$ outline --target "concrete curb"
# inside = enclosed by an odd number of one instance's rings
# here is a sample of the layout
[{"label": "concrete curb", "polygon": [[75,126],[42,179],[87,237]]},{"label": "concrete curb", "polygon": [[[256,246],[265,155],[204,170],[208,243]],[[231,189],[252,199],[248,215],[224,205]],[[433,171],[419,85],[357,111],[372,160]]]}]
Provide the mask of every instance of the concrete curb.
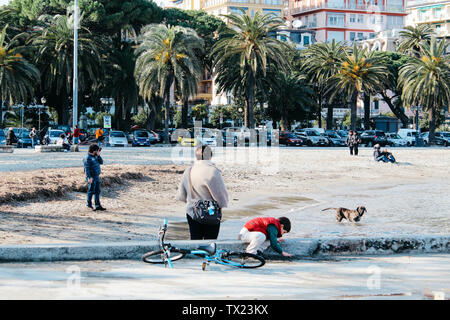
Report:
[{"label": "concrete curb", "polygon": [[[450,253],[450,236],[419,236],[417,237],[370,238],[348,238],[308,239],[301,238],[287,239],[282,245],[285,251],[294,255],[292,259],[297,260],[308,258],[324,258],[332,256],[367,255],[384,255],[405,253],[409,254],[432,253]],[[22,262],[86,260],[107,260],[130,259],[140,259],[144,253],[160,249],[156,241],[149,242],[104,243],[94,244],[87,243],[77,244],[16,245],[0,246],[0,262]],[[226,241],[216,241],[218,248],[233,251],[243,251],[246,246],[239,241],[233,239]],[[182,248],[194,249],[201,245],[208,244],[213,241],[191,241],[180,240],[169,242],[174,246]],[[283,258],[270,248],[263,254],[270,259],[278,259]]]}]

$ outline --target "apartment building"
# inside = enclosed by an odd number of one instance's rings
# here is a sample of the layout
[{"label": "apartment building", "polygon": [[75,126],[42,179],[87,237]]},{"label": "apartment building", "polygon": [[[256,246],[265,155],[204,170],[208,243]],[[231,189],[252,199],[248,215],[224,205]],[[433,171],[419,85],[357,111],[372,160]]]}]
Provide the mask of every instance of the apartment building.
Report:
[{"label": "apartment building", "polygon": [[406,16],[405,26],[416,26],[420,24],[430,24],[435,29],[437,37],[449,38],[450,34],[450,1],[434,0],[408,0],[406,8],[407,18]]},{"label": "apartment building", "polygon": [[407,14],[405,10],[405,0],[290,0],[289,5],[289,9],[290,15],[294,20],[298,20],[302,27],[315,31],[317,41],[320,42],[338,41],[347,42],[364,39],[374,39],[379,31],[385,31],[402,29],[404,24],[404,18]]}]

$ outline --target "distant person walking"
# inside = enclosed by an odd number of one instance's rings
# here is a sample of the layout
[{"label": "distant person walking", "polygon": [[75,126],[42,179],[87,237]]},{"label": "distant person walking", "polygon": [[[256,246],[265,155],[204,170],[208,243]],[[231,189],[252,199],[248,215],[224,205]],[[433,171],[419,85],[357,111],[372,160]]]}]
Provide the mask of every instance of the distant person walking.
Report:
[{"label": "distant person walking", "polygon": [[78,125],[76,125],[74,129],[73,136],[73,143],[74,145],[78,145],[79,143],[79,139],[81,135],[80,128],[79,130]]},{"label": "distant person walking", "polygon": [[33,127],[29,134],[29,136],[31,140],[32,144],[32,147],[33,149],[36,143],[37,133],[35,128]]},{"label": "distant person walking", "polygon": [[[88,183],[87,200],[86,206],[94,211],[102,211],[107,210],[101,206],[100,200],[101,184],[100,176],[101,172],[101,167],[99,166],[103,164],[103,160],[100,155],[101,149],[97,144],[91,144],[89,147],[87,156],[83,159],[84,166],[84,170],[87,183]],[[94,197],[94,203],[95,207],[93,207],[92,202],[92,197]]]},{"label": "distant person walking", "polygon": [[356,131],[350,130],[346,140],[346,143],[349,148],[350,152],[350,155],[358,155],[358,148],[360,141],[360,139]]},{"label": "distant person walking", "polygon": [[6,145],[12,145],[17,142],[17,138],[13,130],[13,128],[9,128],[9,129],[6,136]]},{"label": "distant person walking", "polygon": [[103,132],[102,128],[98,128],[95,133],[97,141],[98,141],[98,145],[100,148],[104,139],[104,135],[103,137],[104,132]]},{"label": "distant person walking", "polygon": [[[193,166],[185,170],[177,192],[176,199],[187,203],[186,213],[190,234],[191,240],[217,239],[220,227],[221,209],[228,206],[228,193],[220,170],[211,162],[212,152],[210,146],[198,146],[195,152],[196,160]],[[217,224],[207,224],[199,219],[198,212],[202,210],[198,205],[203,205],[205,210],[212,215],[217,213],[220,217]]]}]

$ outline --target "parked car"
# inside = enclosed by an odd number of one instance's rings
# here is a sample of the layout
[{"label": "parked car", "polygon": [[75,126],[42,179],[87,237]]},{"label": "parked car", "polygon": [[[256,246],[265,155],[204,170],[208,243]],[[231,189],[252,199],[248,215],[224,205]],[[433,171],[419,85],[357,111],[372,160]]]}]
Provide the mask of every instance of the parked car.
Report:
[{"label": "parked car", "polygon": [[6,143],[6,135],[4,131],[2,130],[0,130],[0,145],[5,145]]},{"label": "parked car", "polygon": [[329,144],[329,140],[325,137],[319,134],[316,130],[312,129],[299,129],[294,132],[297,136],[298,138],[302,139],[307,146],[328,146]]},{"label": "parked car", "polygon": [[135,130],[133,134],[132,147],[143,146],[150,146],[152,142],[151,141],[155,138],[153,134],[146,130]]},{"label": "parked car", "polygon": [[105,140],[106,147],[107,146],[120,146],[124,147],[128,146],[128,141],[126,136],[124,132],[123,131],[113,130],[109,132],[109,133]]},{"label": "parked car", "polygon": [[[178,141],[181,145],[182,146],[189,146],[194,147],[201,144],[202,145],[217,146],[216,133],[215,135],[214,131],[209,131],[208,129],[204,128],[201,129],[201,132],[197,133],[195,129],[191,128],[187,129],[189,133],[189,137],[184,136],[180,136],[178,137]],[[194,135],[198,134],[198,136]]]},{"label": "parked car", "polygon": [[297,135],[292,132],[285,131],[281,131],[279,135],[279,144],[287,145],[288,146],[299,146],[303,145],[303,140],[298,137]]},{"label": "parked car", "polygon": [[[436,145],[446,146],[448,145],[446,140],[440,137],[440,134],[437,132],[435,132],[435,141]],[[421,138],[423,139],[424,145],[429,145],[429,132],[426,132],[421,134]]]},{"label": "parked car", "polygon": [[375,146],[373,145],[378,144],[381,146],[385,146],[389,143],[384,132],[379,130],[367,130],[362,132],[360,136],[361,142],[364,145],[370,147]]},{"label": "parked car", "polygon": [[404,128],[400,129],[397,132],[400,137],[406,140],[407,140],[407,146],[414,146],[416,143],[417,130],[413,129]]},{"label": "parked car", "polygon": [[386,133],[386,136],[388,141],[388,145],[398,147],[402,147],[407,146],[407,142],[408,143],[406,139],[402,138],[396,133]]},{"label": "parked car", "polygon": [[445,146],[450,146],[450,132],[439,132],[439,137],[445,140]]},{"label": "parked car", "polygon": [[62,134],[66,135],[66,134],[63,130],[57,129],[53,129],[49,128],[47,131],[47,132],[44,137],[44,141],[47,141],[48,144],[56,144],[57,141],[61,135]]},{"label": "parked car", "polygon": [[334,131],[330,130],[326,130],[324,133],[324,135],[329,141],[329,145],[332,146],[346,146],[346,138],[342,137],[339,135]]}]

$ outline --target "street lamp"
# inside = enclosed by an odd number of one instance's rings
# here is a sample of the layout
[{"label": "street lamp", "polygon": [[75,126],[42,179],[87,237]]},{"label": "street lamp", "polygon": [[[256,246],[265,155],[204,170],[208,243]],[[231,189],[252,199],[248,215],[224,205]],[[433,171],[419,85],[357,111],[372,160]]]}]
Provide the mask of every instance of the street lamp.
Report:
[{"label": "street lamp", "polygon": [[73,129],[77,125],[78,101],[78,37],[79,19],[79,15],[78,0],[74,0],[74,17],[73,21],[74,27],[74,50],[73,83],[73,125]]},{"label": "street lamp", "polygon": [[[39,121],[38,130],[40,134],[41,128],[41,108],[42,110],[41,106],[39,109]],[[44,97],[42,97],[41,100],[42,107],[44,107],[45,109],[46,98]]]}]

